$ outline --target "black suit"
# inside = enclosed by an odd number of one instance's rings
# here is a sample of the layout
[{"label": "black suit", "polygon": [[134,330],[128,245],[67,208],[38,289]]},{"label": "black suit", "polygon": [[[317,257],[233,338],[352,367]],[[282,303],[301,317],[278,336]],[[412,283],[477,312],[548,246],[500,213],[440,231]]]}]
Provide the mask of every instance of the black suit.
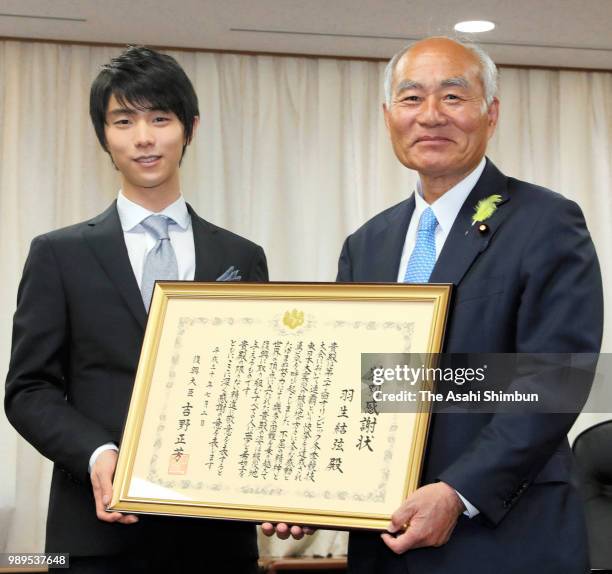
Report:
[{"label": "black suit", "polygon": [[[445,350],[450,353],[598,353],[601,343],[603,312],[601,277],[597,258],[580,209],[575,203],[543,188],[503,176],[490,161],[459,212],[430,278],[431,283],[454,283],[456,290],[445,339]],[[446,481],[480,510],[480,515],[471,520],[462,515],[449,542],[442,547],[412,550],[399,557],[383,546],[377,534],[353,532],[348,552],[352,570],[422,573],[569,574],[587,572],[588,557],[582,509],[572,485],[571,456],[566,436],[576,416],[571,414],[446,414],[433,415],[422,482]],[[346,240],[339,261],[338,281],[396,281],[404,239],[415,204],[413,197],[374,217]],[[489,231],[483,234],[470,222],[477,201],[493,194],[502,195],[502,202],[487,223]],[[378,558],[383,561],[373,570],[366,569]],[[555,381],[536,381],[542,386]]]},{"label": "black suit", "polygon": [[[100,556],[134,551],[140,546],[167,552],[189,546],[218,556],[231,549],[231,556],[255,557],[257,553],[255,527],[250,524],[144,516],[134,525],[108,524],[97,520],[88,470],[89,458],[96,448],[108,442],[119,443],[128,406],[147,318],[140,292],[131,267],[117,211],[115,203],[95,219],[40,236],[33,240],[20,285],[14,323],[12,354],[6,387],[5,406],[8,417],[17,430],[45,456],[54,462],[47,527],[46,552],[67,552],[79,556]],[[196,257],[195,281],[214,281],[231,265],[239,269],[243,281],[266,281],[268,277],[265,255],[260,247],[232,233],[204,221],[190,209]]]}]

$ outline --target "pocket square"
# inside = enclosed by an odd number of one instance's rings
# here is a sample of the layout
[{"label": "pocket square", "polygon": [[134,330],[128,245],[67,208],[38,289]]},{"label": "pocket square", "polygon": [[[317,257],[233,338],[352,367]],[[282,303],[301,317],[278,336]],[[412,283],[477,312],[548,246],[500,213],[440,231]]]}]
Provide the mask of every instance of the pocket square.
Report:
[{"label": "pocket square", "polygon": [[225,272],[216,279],[216,281],[241,281],[242,279],[240,272],[238,268],[234,268],[234,266],[230,266]]}]

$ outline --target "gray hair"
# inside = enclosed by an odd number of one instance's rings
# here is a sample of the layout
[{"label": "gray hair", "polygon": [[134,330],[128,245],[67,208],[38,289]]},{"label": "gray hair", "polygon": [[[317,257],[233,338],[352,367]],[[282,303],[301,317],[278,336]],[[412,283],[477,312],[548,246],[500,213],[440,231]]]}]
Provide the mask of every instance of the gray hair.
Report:
[{"label": "gray hair", "polygon": [[[485,110],[492,102],[497,92],[498,86],[498,71],[496,65],[488,54],[479,46],[470,42],[465,42],[444,36],[438,36],[434,38],[444,38],[452,41],[462,46],[474,54],[480,63],[480,77],[483,84],[486,105]],[[399,61],[416,43],[411,43],[403,48],[393,56],[386,66],[384,76],[384,85],[385,101],[388,108],[392,105],[392,91],[393,75],[396,67]]]}]

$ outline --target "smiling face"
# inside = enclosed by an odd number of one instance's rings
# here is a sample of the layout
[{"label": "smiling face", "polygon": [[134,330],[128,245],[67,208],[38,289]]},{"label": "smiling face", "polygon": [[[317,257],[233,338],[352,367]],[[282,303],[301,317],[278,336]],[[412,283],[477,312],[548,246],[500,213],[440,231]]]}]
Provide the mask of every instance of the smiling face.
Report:
[{"label": "smiling face", "polygon": [[424,188],[434,181],[442,194],[469,174],[478,164],[484,155],[489,138],[493,135],[497,121],[499,103],[496,98],[490,105],[486,105],[479,61],[473,53],[456,42],[442,38],[434,38],[417,43],[401,57],[394,71],[392,87],[392,99],[390,107],[384,106],[385,121],[389,131],[395,153],[402,164],[419,172]]},{"label": "smiling face", "polygon": [[113,94],[109,100],[106,116],[105,132],[106,146],[115,165],[122,175],[122,191],[127,198],[153,210],[158,211],[178,198],[180,193],[179,166],[185,143],[184,127],[174,113],[157,110],[140,109],[127,105],[121,105]]}]

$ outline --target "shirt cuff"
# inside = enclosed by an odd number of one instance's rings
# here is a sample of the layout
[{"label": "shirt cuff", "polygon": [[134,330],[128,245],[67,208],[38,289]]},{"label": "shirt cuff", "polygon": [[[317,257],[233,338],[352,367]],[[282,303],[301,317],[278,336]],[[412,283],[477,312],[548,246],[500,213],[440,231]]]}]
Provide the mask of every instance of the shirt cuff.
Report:
[{"label": "shirt cuff", "polygon": [[107,443],[102,445],[95,450],[92,454],[89,461],[88,473],[90,473],[98,457],[103,451],[108,450],[113,450],[118,452],[118,447],[113,443]]},{"label": "shirt cuff", "polygon": [[473,518],[481,512],[475,507],[465,498],[457,491],[455,490],[456,493],[463,503],[467,509],[462,513],[470,518]]}]

